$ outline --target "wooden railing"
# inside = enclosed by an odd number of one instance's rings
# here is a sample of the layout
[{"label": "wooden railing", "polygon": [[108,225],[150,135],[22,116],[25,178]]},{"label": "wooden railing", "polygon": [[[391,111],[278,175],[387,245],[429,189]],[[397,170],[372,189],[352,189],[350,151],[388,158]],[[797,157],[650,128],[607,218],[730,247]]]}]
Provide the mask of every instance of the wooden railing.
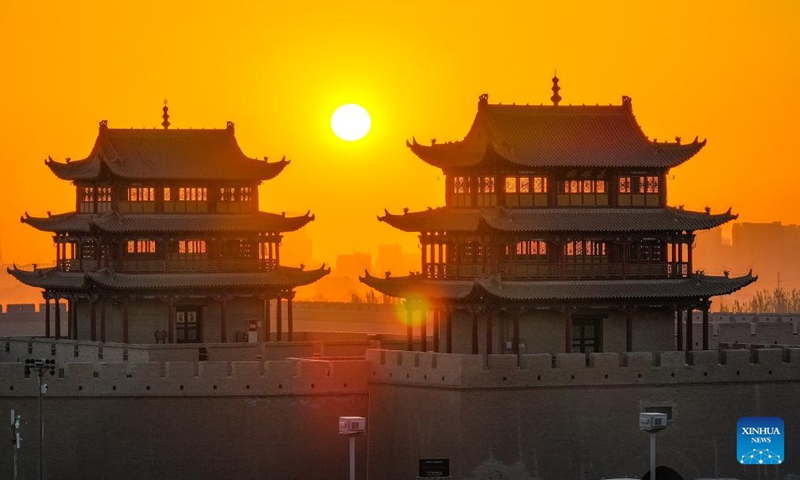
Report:
[{"label": "wooden railing", "polygon": [[[569,263],[562,266],[546,263],[527,263],[518,262],[493,265],[487,264],[429,265],[425,273],[427,278],[467,279],[478,276],[498,274],[507,279],[528,280],[585,279],[626,279],[686,278],[689,274],[687,263],[672,264],[664,263],[629,263],[623,268],[623,263],[610,263],[588,264]],[[564,269],[563,278],[560,272]]]},{"label": "wooden railing", "polygon": [[120,261],[103,262],[100,266],[96,260],[85,260],[81,263],[79,259],[71,259],[61,260],[59,266],[61,270],[69,272],[92,271],[105,267],[121,273],[181,272],[195,272],[212,271],[225,272],[248,271],[263,271],[274,270],[277,266],[276,260],[256,259],[239,259],[224,258],[220,259],[191,260],[187,259],[124,259]]}]

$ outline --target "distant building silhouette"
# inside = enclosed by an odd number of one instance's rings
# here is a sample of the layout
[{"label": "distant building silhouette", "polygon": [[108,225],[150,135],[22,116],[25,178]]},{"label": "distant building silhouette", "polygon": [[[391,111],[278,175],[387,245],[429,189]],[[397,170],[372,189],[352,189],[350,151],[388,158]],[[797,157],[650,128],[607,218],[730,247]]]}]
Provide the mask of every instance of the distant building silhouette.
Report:
[{"label": "distant building silhouette", "polygon": [[723,238],[720,228],[698,233],[695,251],[698,268],[717,274],[724,272],[745,272],[751,269],[759,272],[759,283],[735,293],[738,299],[750,297],[755,291],[765,289],[771,291],[779,287],[785,290],[800,289],[800,256],[796,255],[800,248],[800,227],[793,224],[785,225],[779,222],[760,223],[746,222],[733,224],[730,242]]},{"label": "distant building silhouette", "polygon": [[[392,272],[392,274],[401,275],[405,273],[405,261],[404,263],[402,248],[400,244],[395,244],[391,245],[378,245],[378,252],[375,264],[375,271],[380,272]],[[358,273],[363,275],[363,271]]]},{"label": "distant building silhouette", "polygon": [[335,267],[333,270],[333,275],[341,277],[347,277],[355,279],[359,276],[363,274],[365,270],[372,270],[372,255],[369,253],[353,253],[351,254],[342,254],[337,256]]}]

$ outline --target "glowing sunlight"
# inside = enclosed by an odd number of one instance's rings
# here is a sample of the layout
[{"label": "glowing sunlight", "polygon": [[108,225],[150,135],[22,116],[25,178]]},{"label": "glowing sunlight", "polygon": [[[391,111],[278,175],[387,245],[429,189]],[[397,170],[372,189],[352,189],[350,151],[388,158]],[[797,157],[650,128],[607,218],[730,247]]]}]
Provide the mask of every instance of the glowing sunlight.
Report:
[{"label": "glowing sunlight", "polygon": [[361,106],[354,104],[345,104],[336,109],[331,118],[331,127],[338,138],[347,141],[354,141],[362,139],[369,132],[371,125],[371,119],[369,113]]}]

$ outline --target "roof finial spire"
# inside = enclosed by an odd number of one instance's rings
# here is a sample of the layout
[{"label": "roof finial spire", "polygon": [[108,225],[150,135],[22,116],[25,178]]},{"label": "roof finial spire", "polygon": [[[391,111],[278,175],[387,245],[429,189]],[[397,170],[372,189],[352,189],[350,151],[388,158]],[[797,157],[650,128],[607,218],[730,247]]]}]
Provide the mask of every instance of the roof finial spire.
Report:
[{"label": "roof finial spire", "polygon": [[559,80],[557,76],[557,71],[554,71],[553,84],[552,88],[553,94],[551,97],[551,101],[553,102],[554,106],[558,106],[558,105],[562,98],[559,94],[560,89],[562,88],[558,86]]},{"label": "roof finial spire", "polygon": [[165,130],[170,126],[169,118],[167,102],[168,104],[168,102],[166,98],[164,100],[163,113],[162,117],[164,120],[161,124]]}]

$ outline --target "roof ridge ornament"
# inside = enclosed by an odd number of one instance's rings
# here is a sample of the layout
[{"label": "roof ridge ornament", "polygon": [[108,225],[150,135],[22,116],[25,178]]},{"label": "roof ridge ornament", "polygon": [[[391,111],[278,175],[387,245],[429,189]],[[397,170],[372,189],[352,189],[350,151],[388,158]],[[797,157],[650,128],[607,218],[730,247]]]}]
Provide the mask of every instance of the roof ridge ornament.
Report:
[{"label": "roof ridge ornament", "polygon": [[[227,121],[226,126],[226,128],[231,135],[232,135],[235,133],[235,129],[234,122],[230,121]],[[266,156],[265,159],[266,161]]]},{"label": "roof ridge ornament", "polygon": [[488,105],[488,100],[489,96],[488,93],[484,93],[479,96],[479,100],[478,104],[479,108]]},{"label": "roof ridge ornament", "polygon": [[554,105],[554,106],[558,106],[558,105],[562,98],[559,94],[561,87],[558,86],[559,79],[557,76],[557,70],[552,79],[553,84],[552,88],[553,94],[550,98]]},{"label": "roof ridge ornament", "polygon": [[167,105],[168,101],[165,97],[164,101],[164,105],[162,109],[163,111],[163,116],[162,114],[163,121],[161,124],[162,126],[165,130],[169,128],[170,124],[169,120],[168,107]]},{"label": "roof ridge ornament", "polygon": [[622,97],[622,104],[628,111],[632,111],[632,100],[630,96],[624,95]]}]

